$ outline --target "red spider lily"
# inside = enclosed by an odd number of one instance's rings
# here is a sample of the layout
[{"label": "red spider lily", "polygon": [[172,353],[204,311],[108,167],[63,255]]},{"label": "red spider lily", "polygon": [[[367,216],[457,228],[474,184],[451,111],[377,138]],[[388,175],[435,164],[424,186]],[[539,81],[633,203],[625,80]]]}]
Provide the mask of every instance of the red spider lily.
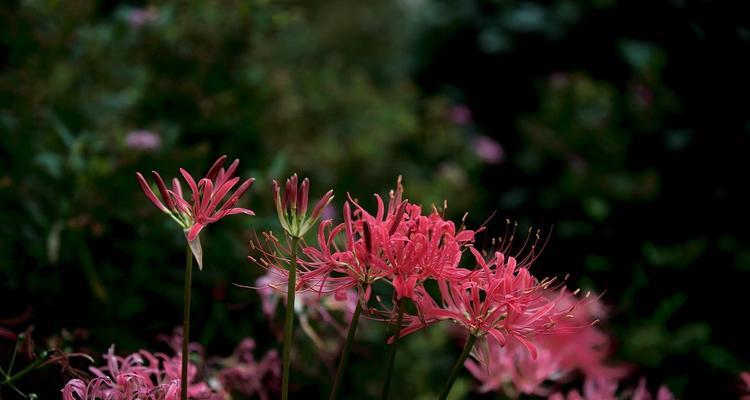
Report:
[{"label": "red spider lily", "polygon": [[[80,400],[97,398],[119,400],[127,400],[139,398],[162,398],[166,400],[175,400],[179,398],[180,390],[180,356],[169,357],[161,353],[152,354],[144,349],[123,358],[114,354],[114,346],[111,346],[108,353],[104,357],[107,362],[106,366],[100,368],[90,367],[91,372],[96,376],[87,383],[79,379],[74,379],[68,382],[62,390],[63,400]],[[189,397],[211,400],[224,398],[225,394],[213,392],[206,383],[194,381],[197,369],[195,365],[190,364],[189,375],[190,384],[188,389]]]},{"label": "red spider lily", "polygon": [[[63,400],[109,399],[113,400],[150,399],[176,400],[180,398],[181,353],[182,337],[178,334],[163,337],[175,351],[174,356],[142,350],[124,357],[115,355],[113,345],[103,357],[107,364],[99,368],[89,367],[94,377],[87,382],[82,379],[71,379],[62,390]],[[201,346],[196,343],[190,343],[190,348],[195,349],[193,356],[198,356],[201,364],[200,375],[198,366],[190,361],[188,373],[188,394],[190,399],[219,400],[230,398],[230,393],[240,394],[248,396],[257,395],[262,399],[269,399],[268,391],[278,389],[279,363],[277,352],[271,350],[260,361],[256,361],[252,353],[255,348],[254,339],[246,338],[240,342],[232,356],[207,363]]]},{"label": "red spider lily", "polygon": [[225,216],[237,214],[255,215],[250,209],[235,207],[239,200],[254,182],[253,178],[247,179],[225,200],[230,191],[236,186],[240,179],[233,176],[239,164],[239,160],[234,160],[227,170],[223,168],[227,156],[221,156],[211,167],[205,177],[196,182],[192,176],[185,170],[180,167],[180,172],[191,190],[190,204],[184,199],[181,185],[178,179],[174,178],[172,182],[172,189],[168,189],[160,175],[156,171],[151,171],[160,195],[161,201],[156,195],[140,172],[136,173],[137,180],[148,199],[158,208],[166,213],[182,227],[201,267],[202,267],[200,244],[196,241],[201,231],[209,224],[216,222]]},{"label": "red spider lily", "polygon": [[485,341],[476,346],[472,354],[475,360],[467,360],[465,366],[481,383],[480,392],[503,391],[510,397],[517,397],[518,393],[545,395],[551,394],[549,388],[544,386],[545,382],[559,382],[567,380],[575,371],[582,371],[586,377],[594,378],[619,379],[627,373],[627,368],[607,365],[605,361],[610,349],[609,337],[601,331],[595,323],[603,314],[601,306],[597,298],[585,297],[579,300],[564,290],[560,293],[549,293],[548,296],[556,302],[558,310],[569,310],[575,307],[576,313],[558,321],[556,328],[545,334],[538,335],[534,342],[537,352],[537,358],[533,359],[525,347],[513,339],[503,346],[495,341]]},{"label": "red spider lily", "polygon": [[[344,223],[333,226],[332,221],[326,220],[318,224],[317,245],[303,246],[297,261],[298,276],[296,283],[296,291],[313,291],[319,294],[335,293],[338,300],[342,300],[351,288],[367,285],[378,278],[373,272],[377,268],[371,268],[369,257],[372,244],[368,228],[361,223],[355,223],[351,217],[350,204],[344,203]],[[287,279],[291,247],[283,245],[272,233],[263,233],[265,245],[258,240],[251,241],[251,246],[262,254],[260,260],[248,257],[253,261],[272,272],[280,278]],[[336,238],[343,235],[344,246],[339,248]]]},{"label": "red spider lily", "polygon": [[[369,287],[375,282],[381,280],[393,285],[396,299],[415,297],[415,290],[427,279],[445,277],[461,277],[468,271],[457,268],[463,249],[474,239],[474,231],[456,229],[454,222],[444,220],[435,210],[428,216],[422,214],[421,207],[403,200],[403,187],[399,179],[396,190],[391,191],[387,208],[380,195],[376,195],[377,211],[371,214],[350,197],[343,207],[343,223],[335,225],[330,221],[324,221],[319,225],[316,244],[303,247],[302,255],[298,260],[299,275],[296,286],[297,290],[310,290],[320,293],[334,293],[340,300],[351,288],[361,288],[363,300],[369,298]],[[278,252],[265,251],[259,246],[264,259],[261,263],[265,268],[274,268],[279,275],[286,276],[289,248],[279,245],[273,235],[265,235],[266,239]],[[288,186],[293,188],[296,180],[292,179]],[[277,203],[284,207],[284,202],[277,197]]]},{"label": "red spider lily", "polygon": [[556,309],[556,301],[543,295],[553,281],[539,281],[531,275],[525,262],[518,263],[514,257],[505,258],[502,252],[496,252],[494,257],[487,262],[473,246],[471,250],[479,266],[477,270],[465,271],[464,276],[453,280],[437,279],[442,302],[438,304],[422,287],[418,292],[417,306],[421,314],[418,319],[412,316],[410,325],[401,331],[403,335],[413,332],[431,324],[444,320],[451,320],[467,329],[470,334],[479,337],[489,335],[501,345],[505,345],[508,337],[512,337],[526,347],[534,359],[537,355],[536,347],[527,339],[540,333],[549,331],[563,318],[568,315],[570,310],[563,311]]}]

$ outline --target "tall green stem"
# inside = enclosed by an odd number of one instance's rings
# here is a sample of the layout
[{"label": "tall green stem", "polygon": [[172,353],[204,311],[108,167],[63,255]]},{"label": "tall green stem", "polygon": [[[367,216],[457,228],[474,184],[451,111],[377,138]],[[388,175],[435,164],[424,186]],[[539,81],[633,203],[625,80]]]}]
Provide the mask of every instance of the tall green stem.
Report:
[{"label": "tall green stem", "polygon": [[394,339],[389,352],[386,374],[381,397],[383,400],[387,400],[389,392],[389,388],[391,380],[392,372],[395,363],[395,359],[402,325],[405,302],[406,298],[402,298],[397,302],[398,313],[397,320],[394,328]]},{"label": "tall green stem", "polygon": [[193,254],[189,245],[187,245],[186,254],[184,293],[183,318],[182,352],[181,379],[181,400],[187,400],[188,378],[189,344],[190,320],[191,289],[192,275],[192,268]]},{"label": "tall green stem", "polygon": [[470,333],[466,343],[462,352],[459,358],[454,365],[449,377],[444,386],[438,398],[440,400],[445,400],[447,397],[456,379],[463,367],[464,362],[468,357],[477,339],[477,337]]},{"label": "tall green stem", "polygon": [[347,367],[351,348],[357,328],[359,319],[362,309],[361,301],[357,301],[354,313],[351,320],[346,340],[338,367],[333,386],[329,399],[332,400],[337,400],[341,387],[343,378]]},{"label": "tall green stem", "polygon": [[296,287],[297,251],[299,238],[293,237],[291,244],[291,258],[289,270],[287,293],[287,304],[286,308],[283,353],[283,365],[282,388],[282,400],[287,400],[289,391],[290,361],[293,335],[294,315],[294,307]]}]

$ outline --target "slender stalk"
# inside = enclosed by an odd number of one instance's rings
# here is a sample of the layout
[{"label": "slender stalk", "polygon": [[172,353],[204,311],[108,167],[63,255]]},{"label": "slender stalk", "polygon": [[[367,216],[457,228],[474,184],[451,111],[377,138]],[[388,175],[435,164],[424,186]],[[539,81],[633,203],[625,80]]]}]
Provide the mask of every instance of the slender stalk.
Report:
[{"label": "slender stalk", "polygon": [[342,382],[348,363],[351,348],[357,328],[362,308],[361,301],[357,301],[354,313],[351,320],[345,344],[342,353],[335,378],[333,387],[329,399],[333,400],[337,399],[341,388]]},{"label": "slender stalk", "polygon": [[20,347],[23,340],[25,340],[25,335],[26,334],[22,333],[18,335],[14,349],[8,368],[7,375],[13,374],[12,373],[12,372],[16,358],[17,355],[20,350]]},{"label": "slender stalk", "polygon": [[190,322],[191,287],[192,277],[192,268],[193,254],[188,244],[187,246],[186,255],[184,293],[183,320],[182,350],[181,381],[181,400],[187,400],[188,378],[189,342]]},{"label": "slender stalk", "polygon": [[0,381],[0,385],[11,385],[15,381],[21,378],[38,367],[41,364],[46,361],[49,354],[50,353],[46,351],[41,354],[40,357],[23,369],[14,375],[6,377],[5,381]]},{"label": "slender stalk", "polygon": [[381,397],[383,400],[387,400],[389,392],[389,388],[391,380],[392,372],[395,363],[395,359],[401,331],[402,325],[405,302],[406,298],[402,298],[397,302],[398,314],[396,323],[394,326],[394,339],[389,351],[386,374]]},{"label": "slender stalk", "polygon": [[293,236],[291,244],[291,258],[289,270],[289,274],[287,292],[287,301],[285,327],[284,333],[283,356],[282,396],[282,400],[287,400],[289,392],[290,360],[293,336],[294,314],[294,307],[296,287],[297,251],[299,238]]},{"label": "slender stalk", "polygon": [[444,386],[438,398],[438,399],[442,400],[446,399],[458,375],[462,369],[465,361],[468,357],[477,339],[477,337],[470,333],[469,336],[462,352],[458,359],[454,365],[449,377]]}]

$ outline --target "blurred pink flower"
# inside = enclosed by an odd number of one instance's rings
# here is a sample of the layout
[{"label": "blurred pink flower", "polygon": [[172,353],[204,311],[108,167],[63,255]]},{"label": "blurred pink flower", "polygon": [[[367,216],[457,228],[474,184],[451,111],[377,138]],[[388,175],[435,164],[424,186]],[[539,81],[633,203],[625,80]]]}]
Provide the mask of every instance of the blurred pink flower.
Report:
[{"label": "blurred pink flower", "polygon": [[646,386],[646,382],[644,378],[640,380],[638,386],[634,389],[628,389],[621,391],[620,396],[617,395],[618,389],[618,384],[617,380],[604,377],[598,377],[596,378],[587,378],[584,383],[583,394],[574,389],[565,394],[558,392],[550,396],[548,400],[616,400],[619,398],[625,398],[633,400],[675,400],[674,396],[666,386],[660,386],[655,397],[651,395]]},{"label": "blurred pink flower", "polygon": [[155,9],[151,8],[132,8],[126,12],[126,19],[129,25],[134,28],[139,28],[149,23],[151,23],[157,20],[159,16],[159,14]]},{"label": "blurred pink flower", "polygon": [[230,357],[222,361],[223,368],[218,375],[218,379],[222,387],[227,393],[238,394],[249,398],[256,394],[261,400],[270,399],[268,392],[278,390],[281,373],[281,366],[278,354],[275,350],[268,351],[258,363],[252,354],[255,347],[255,341],[250,338],[244,338]]},{"label": "blurred pink flower", "polygon": [[322,220],[326,220],[328,219],[333,220],[337,218],[338,214],[337,210],[334,205],[329,203],[324,208],[321,217]]},{"label": "blurred pink flower", "polygon": [[[151,399],[158,400],[178,400],[180,396],[181,354],[181,337],[177,328],[175,334],[159,336],[175,349],[175,356],[171,357],[161,353],[152,353],[144,350],[122,357],[114,355],[114,345],[103,357],[106,361],[106,365],[98,368],[90,367],[94,377],[87,382],[81,379],[70,380],[62,390],[63,400],[85,400],[96,399],[119,400]],[[269,393],[277,390],[279,385],[280,369],[279,357],[275,350],[269,351],[260,361],[256,361],[252,353],[255,349],[255,341],[250,338],[245,338],[239,344],[232,355],[217,362],[206,363],[202,347],[196,343],[190,343],[190,348],[195,350],[202,366],[200,374],[197,364],[189,363],[188,376],[190,383],[188,389],[188,397],[195,400],[226,400],[233,394],[251,397],[256,395],[262,399],[269,399]]]},{"label": "blurred pink flower", "polygon": [[125,140],[127,147],[134,150],[147,151],[153,151],[158,150],[161,146],[161,137],[156,133],[146,130],[138,130],[127,133]]},{"label": "blurred pink flower", "polygon": [[[96,376],[87,383],[79,379],[74,379],[68,382],[62,390],[63,400],[80,400],[97,399],[126,400],[146,398],[173,400],[178,400],[180,392],[180,355],[169,357],[162,353],[153,354],[145,350],[122,357],[114,355],[114,344],[103,357],[106,361],[106,365],[100,368],[90,367],[91,372]],[[191,362],[189,370],[189,379],[188,396],[195,399],[219,400],[224,398],[224,394],[210,389],[205,383],[195,381],[197,368]]]},{"label": "blurred pink flower", "polygon": [[472,122],[472,113],[469,107],[465,105],[459,104],[451,107],[449,111],[449,117],[452,122],[458,125],[466,125]]},{"label": "blurred pink flower", "polygon": [[747,372],[743,372],[740,374],[740,378],[742,381],[742,385],[740,389],[742,396],[739,398],[742,400],[750,400],[750,372],[745,371]]},{"label": "blurred pink flower", "polygon": [[481,135],[476,135],[472,141],[472,145],[474,152],[481,161],[490,164],[498,164],[505,160],[505,153],[503,147],[495,140],[487,136]]}]

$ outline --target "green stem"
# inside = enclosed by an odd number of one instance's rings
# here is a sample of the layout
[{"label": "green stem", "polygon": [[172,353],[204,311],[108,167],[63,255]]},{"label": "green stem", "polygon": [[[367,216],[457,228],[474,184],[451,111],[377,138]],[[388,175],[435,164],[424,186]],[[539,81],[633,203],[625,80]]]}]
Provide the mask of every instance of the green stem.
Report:
[{"label": "green stem", "polygon": [[334,400],[338,398],[346,368],[348,363],[350,351],[357,328],[359,319],[362,309],[361,301],[357,301],[354,313],[351,320],[346,340],[338,367],[333,386],[329,399]]},{"label": "green stem", "polygon": [[0,384],[5,385],[11,385],[15,381],[21,378],[38,367],[42,363],[47,359],[49,353],[45,351],[42,355],[33,362],[23,369],[14,375],[7,377],[4,381],[0,382]]},{"label": "green stem", "polygon": [[469,336],[462,352],[458,359],[454,365],[449,377],[444,386],[438,398],[440,400],[445,400],[447,397],[456,379],[463,367],[464,362],[468,357],[477,339],[477,337],[470,333]]},{"label": "green stem", "polygon": [[188,243],[186,254],[185,274],[184,293],[183,320],[182,350],[181,381],[181,400],[187,400],[188,378],[189,346],[190,318],[191,291],[193,254]]},{"label": "green stem", "polygon": [[22,333],[18,335],[12,356],[9,364],[7,373],[4,374],[8,375],[12,374],[12,372],[16,358],[17,355],[20,349],[21,344],[24,339],[25,341],[25,335],[26,334]]},{"label": "green stem", "polygon": [[297,251],[299,238],[293,236],[291,244],[291,258],[289,270],[287,293],[287,302],[283,349],[283,365],[282,388],[282,400],[287,400],[289,392],[290,361],[293,335],[294,316],[295,314],[294,307],[296,287]]},{"label": "green stem", "polygon": [[395,359],[401,331],[403,318],[404,309],[406,298],[402,298],[397,302],[398,314],[394,332],[394,339],[389,352],[386,374],[381,397],[383,400],[387,400],[388,396],[392,373],[393,368],[395,363]]}]

